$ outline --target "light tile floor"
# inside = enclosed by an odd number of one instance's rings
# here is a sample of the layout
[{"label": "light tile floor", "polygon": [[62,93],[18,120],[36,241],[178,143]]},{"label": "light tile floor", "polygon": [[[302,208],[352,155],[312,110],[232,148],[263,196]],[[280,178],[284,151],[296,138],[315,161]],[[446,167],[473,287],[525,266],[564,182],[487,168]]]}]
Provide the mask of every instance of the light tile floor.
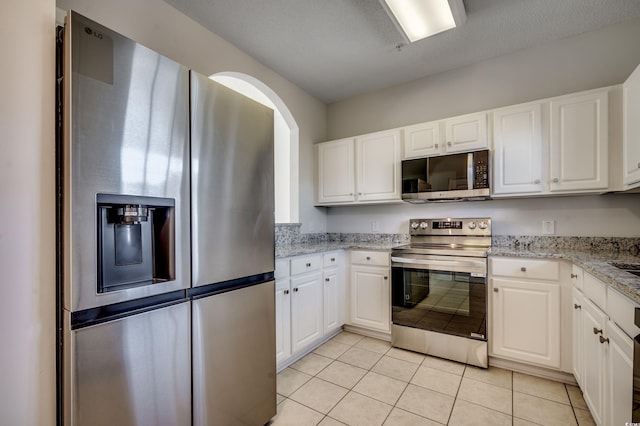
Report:
[{"label": "light tile floor", "polygon": [[578,387],[493,367],[487,370],[391,347],[387,342],[347,332],[342,332],[279,374],[277,378],[278,414],[271,422],[271,426],[338,425],[388,425],[492,425],[595,425]]}]

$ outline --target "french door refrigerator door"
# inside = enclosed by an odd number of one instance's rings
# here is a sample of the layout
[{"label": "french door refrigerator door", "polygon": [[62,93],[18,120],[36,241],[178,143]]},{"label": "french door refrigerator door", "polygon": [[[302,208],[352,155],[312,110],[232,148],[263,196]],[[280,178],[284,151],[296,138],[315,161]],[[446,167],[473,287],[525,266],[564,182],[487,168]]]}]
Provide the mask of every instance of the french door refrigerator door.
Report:
[{"label": "french door refrigerator door", "polygon": [[194,426],[240,426],[265,424],[276,414],[275,335],[275,294],[274,281],[263,283],[208,296],[193,300],[193,406]]},{"label": "french door refrigerator door", "polygon": [[[73,330],[66,326],[66,341],[71,343],[65,347],[64,359],[69,373],[65,378],[65,400],[69,402],[65,407],[65,425],[115,426],[154,425],[160,426],[191,425],[191,411],[190,302],[182,302],[177,304]],[[67,312],[65,320],[69,325],[71,319]]]},{"label": "french door refrigerator door", "polygon": [[192,201],[191,221],[192,229],[192,286],[197,287],[272,272],[274,268],[274,249],[273,110],[262,105],[204,76],[191,71],[191,169]]}]

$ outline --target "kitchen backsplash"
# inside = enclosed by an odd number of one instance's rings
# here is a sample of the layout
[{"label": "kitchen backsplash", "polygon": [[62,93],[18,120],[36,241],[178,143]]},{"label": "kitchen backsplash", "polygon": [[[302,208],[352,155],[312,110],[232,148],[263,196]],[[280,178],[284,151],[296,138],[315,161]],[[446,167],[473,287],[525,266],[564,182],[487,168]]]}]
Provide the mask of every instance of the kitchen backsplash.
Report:
[{"label": "kitchen backsplash", "polygon": [[[554,250],[605,251],[616,253],[626,252],[636,256],[640,255],[640,238],[610,237],[574,237],[526,235],[522,236],[510,235],[494,235],[492,239],[493,246],[529,250],[536,250],[547,249]],[[355,242],[388,244],[403,244],[409,242],[409,234],[357,233],[300,233],[301,224],[276,224],[275,233],[276,246],[280,247],[297,244],[309,244],[331,242]]]}]

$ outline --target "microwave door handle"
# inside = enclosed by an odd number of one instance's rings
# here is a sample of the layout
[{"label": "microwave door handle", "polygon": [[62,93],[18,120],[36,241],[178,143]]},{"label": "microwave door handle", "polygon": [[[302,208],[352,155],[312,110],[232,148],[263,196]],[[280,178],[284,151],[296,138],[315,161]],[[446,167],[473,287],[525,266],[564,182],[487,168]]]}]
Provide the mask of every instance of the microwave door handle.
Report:
[{"label": "microwave door handle", "polygon": [[[404,265],[401,266],[416,269],[425,269],[424,266],[431,267],[443,267],[444,269],[453,267],[458,268],[466,268],[473,269],[485,267],[485,261],[462,261],[456,260],[436,261],[432,260],[411,258],[395,257],[391,257],[391,261],[397,263]],[[420,265],[415,267],[411,265]]]},{"label": "microwave door handle", "polygon": [[474,189],[474,158],[473,153],[468,153],[467,164],[467,189],[470,190]]}]

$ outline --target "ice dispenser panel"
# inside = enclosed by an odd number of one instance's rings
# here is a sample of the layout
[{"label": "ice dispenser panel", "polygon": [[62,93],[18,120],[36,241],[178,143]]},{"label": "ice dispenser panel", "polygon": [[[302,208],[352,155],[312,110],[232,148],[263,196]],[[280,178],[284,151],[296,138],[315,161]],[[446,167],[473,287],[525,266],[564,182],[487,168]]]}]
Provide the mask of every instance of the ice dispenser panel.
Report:
[{"label": "ice dispenser panel", "polygon": [[102,293],[140,286],[175,280],[175,199],[107,194],[97,194],[98,269],[97,292]]}]

